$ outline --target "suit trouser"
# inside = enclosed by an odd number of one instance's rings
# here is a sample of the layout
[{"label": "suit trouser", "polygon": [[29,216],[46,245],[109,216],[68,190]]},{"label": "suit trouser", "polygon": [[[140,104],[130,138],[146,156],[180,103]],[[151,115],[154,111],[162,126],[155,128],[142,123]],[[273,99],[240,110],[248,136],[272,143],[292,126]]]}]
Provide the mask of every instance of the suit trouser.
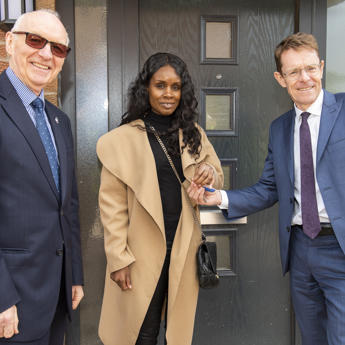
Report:
[{"label": "suit trouser", "polygon": [[313,240],[304,234],[301,228],[294,227],[291,241],[290,272],[291,293],[297,321],[301,331],[303,345],[345,345],[345,256],[335,236],[333,235],[317,237]]},{"label": "suit trouser", "polygon": [[[156,345],[161,323],[161,319],[164,302],[167,298],[168,286],[169,271],[170,257],[170,251],[168,251],[164,263],[159,280],[158,282],[143,323],[139,332],[138,338],[135,345]],[[167,323],[167,313],[165,317]]]}]

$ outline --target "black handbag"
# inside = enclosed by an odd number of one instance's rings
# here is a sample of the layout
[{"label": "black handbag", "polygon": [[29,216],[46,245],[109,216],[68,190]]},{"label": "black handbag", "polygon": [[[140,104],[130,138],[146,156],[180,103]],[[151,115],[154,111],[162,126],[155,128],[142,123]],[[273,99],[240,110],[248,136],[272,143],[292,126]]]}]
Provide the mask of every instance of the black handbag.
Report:
[{"label": "black handbag", "polygon": [[196,257],[197,263],[197,272],[199,280],[199,287],[206,289],[210,289],[217,286],[219,283],[219,276],[217,273],[217,252],[216,243],[214,242],[207,241],[205,236],[201,229],[200,222],[196,214],[192,204],[186,191],[182,183],[174,165],[166,149],[164,144],[156,131],[153,126],[149,126],[163,150],[169,162],[169,163],[185,193],[186,193],[190,208],[191,208],[194,220],[200,229],[202,236],[202,241],[198,248]]},{"label": "black handbag", "polygon": [[217,252],[216,243],[214,242],[207,241],[205,236],[202,232],[202,238],[203,238],[202,242],[199,247],[197,253],[197,271],[199,279],[199,287],[206,289],[210,289],[217,286],[219,283],[219,276],[217,273],[216,265],[217,263]]}]

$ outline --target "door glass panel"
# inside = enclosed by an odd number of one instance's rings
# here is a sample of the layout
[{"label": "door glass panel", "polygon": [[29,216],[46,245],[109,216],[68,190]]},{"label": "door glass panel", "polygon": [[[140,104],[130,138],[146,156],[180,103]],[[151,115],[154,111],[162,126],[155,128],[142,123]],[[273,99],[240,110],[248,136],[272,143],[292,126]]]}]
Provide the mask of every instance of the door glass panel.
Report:
[{"label": "door glass panel", "polygon": [[345,87],[345,48],[343,36],[345,31],[345,0],[327,0],[327,40],[326,61],[327,65],[326,74],[326,89],[334,93],[343,92]]},{"label": "door glass panel", "polygon": [[232,270],[231,254],[230,247],[230,239],[229,235],[210,235],[206,236],[207,240],[212,242],[216,242],[217,248],[217,270]]},{"label": "door glass panel", "polygon": [[227,136],[236,136],[237,132],[236,128],[238,109],[238,101],[237,97],[238,95],[237,88],[223,87],[203,87],[201,90],[200,109],[201,107],[201,124],[203,128],[205,128],[208,136],[218,136],[222,137]]},{"label": "door glass panel", "polygon": [[231,166],[228,165],[226,166],[223,165],[222,167],[224,176],[224,184],[223,188],[224,190],[228,190],[232,189],[232,186],[230,186],[230,182],[231,174],[230,176],[231,170]]},{"label": "door glass panel", "polygon": [[231,23],[223,22],[206,22],[206,58],[232,58],[231,39]]},{"label": "door glass panel", "polygon": [[233,130],[231,122],[232,117],[231,96],[229,95],[206,95],[206,130]]}]

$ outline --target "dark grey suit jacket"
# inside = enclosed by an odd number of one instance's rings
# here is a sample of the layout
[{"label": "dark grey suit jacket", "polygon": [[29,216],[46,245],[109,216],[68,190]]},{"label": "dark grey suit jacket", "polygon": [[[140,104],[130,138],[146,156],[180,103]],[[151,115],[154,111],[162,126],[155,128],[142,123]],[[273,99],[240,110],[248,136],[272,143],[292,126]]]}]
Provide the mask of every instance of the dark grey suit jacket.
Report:
[{"label": "dark grey suit jacket", "polygon": [[73,142],[69,119],[64,113],[47,101],[46,110],[54,135],[60,163],[60,175],[61,197],[57,191],[46,154],[38,133],[21,100],[4,72],[0,76],[0,251],[0,313],[16,303],[18,310],[20,333],[12,338],[13,341],[31,341],[44,335],[49,329],[59,297],[61,280],[63,276],[67,305],[66,313],[71,314],[71,293],[72,285],[83,285],[83,280],[80,241],[77,186],[75,176],[75,167]]}]

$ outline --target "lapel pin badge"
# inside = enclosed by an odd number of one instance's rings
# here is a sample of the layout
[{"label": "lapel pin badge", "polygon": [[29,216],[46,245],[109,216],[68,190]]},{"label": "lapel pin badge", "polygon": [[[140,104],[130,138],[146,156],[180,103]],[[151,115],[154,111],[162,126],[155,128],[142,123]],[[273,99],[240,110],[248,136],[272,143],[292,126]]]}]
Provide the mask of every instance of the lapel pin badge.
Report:
[{"label": "lapel pin badge", "polygon": [[55,117],[55,120],[56,124],[59,124],[59,118],[57,117]]}]

